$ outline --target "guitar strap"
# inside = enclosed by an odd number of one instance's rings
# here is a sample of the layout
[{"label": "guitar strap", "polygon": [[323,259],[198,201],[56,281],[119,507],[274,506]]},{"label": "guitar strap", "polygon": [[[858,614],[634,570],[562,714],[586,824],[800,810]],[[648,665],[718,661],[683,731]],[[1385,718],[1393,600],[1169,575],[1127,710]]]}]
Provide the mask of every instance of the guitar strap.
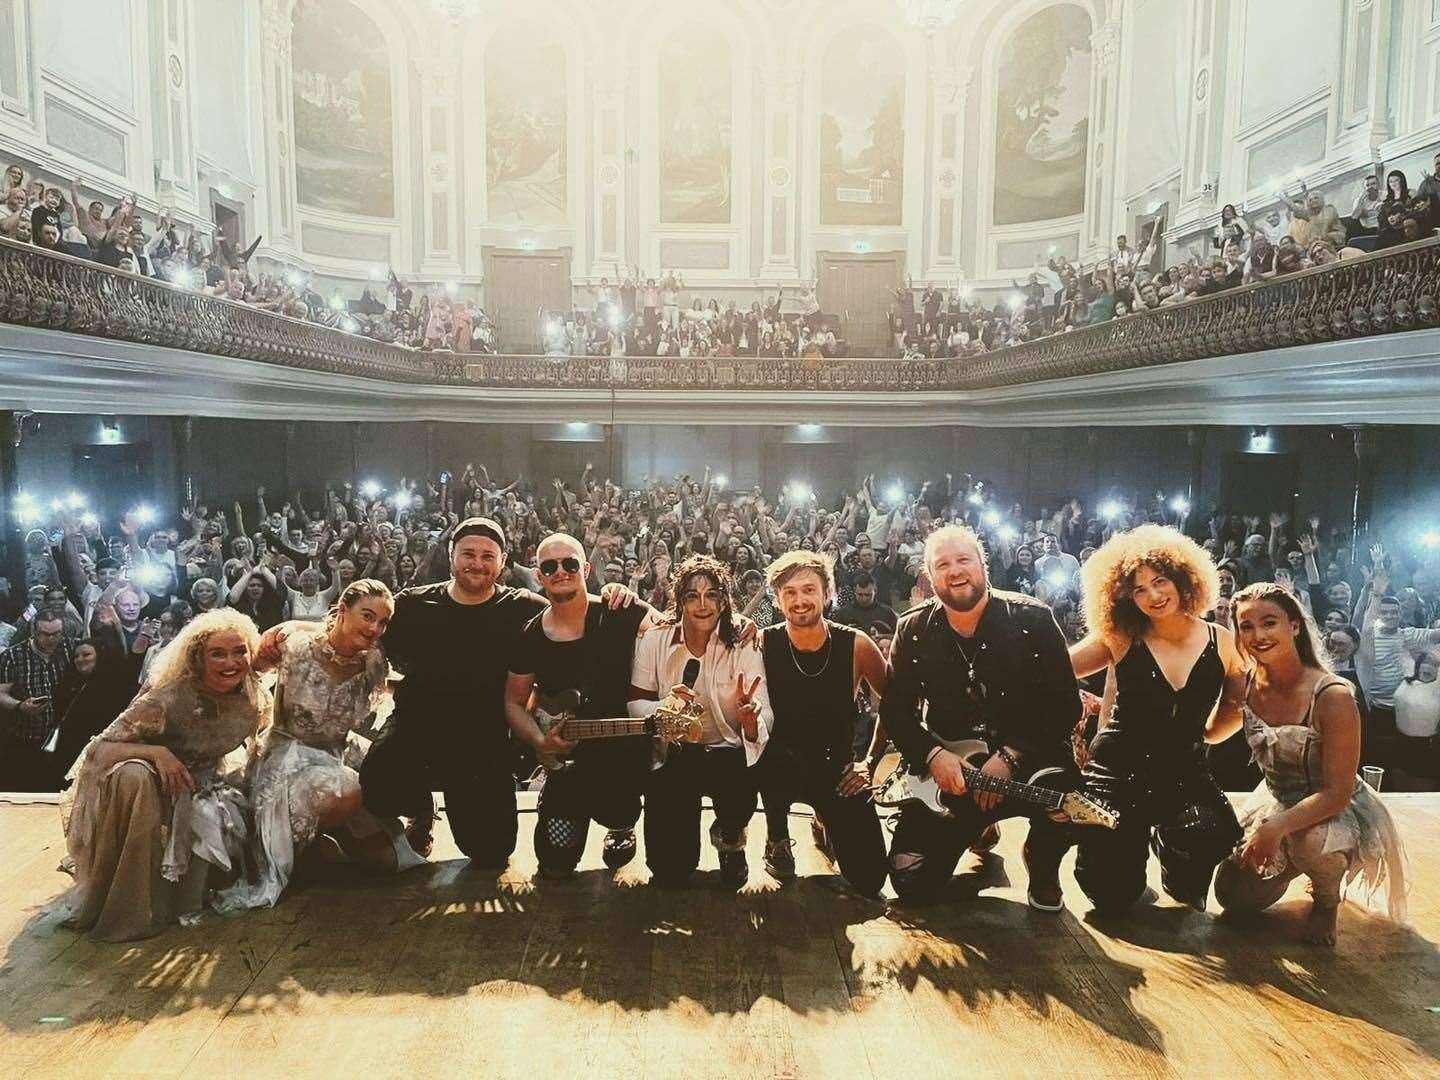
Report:
[{"label": "guitar strap", "polygon": [[579,689],[580,695],[580,714],[582,718],[590,703],[596,699],[593,690],[604,669],[603,643],[601,635],[607,609],[605,604],[592,601],[588,606],[585,621],[584,644],[582,648],[582,666]]}]

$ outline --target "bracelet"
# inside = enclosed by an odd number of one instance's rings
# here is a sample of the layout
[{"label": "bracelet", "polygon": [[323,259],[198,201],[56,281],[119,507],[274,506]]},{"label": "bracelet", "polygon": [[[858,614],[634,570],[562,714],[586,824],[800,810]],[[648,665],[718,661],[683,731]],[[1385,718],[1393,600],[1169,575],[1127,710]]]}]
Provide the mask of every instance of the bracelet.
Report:
[{"label": "bracelet", "polygon": [[1013,773],[1018,773],[1020,768],[1020,761],[1010,749],[1002,745],[995,753],[1009,766]]}]

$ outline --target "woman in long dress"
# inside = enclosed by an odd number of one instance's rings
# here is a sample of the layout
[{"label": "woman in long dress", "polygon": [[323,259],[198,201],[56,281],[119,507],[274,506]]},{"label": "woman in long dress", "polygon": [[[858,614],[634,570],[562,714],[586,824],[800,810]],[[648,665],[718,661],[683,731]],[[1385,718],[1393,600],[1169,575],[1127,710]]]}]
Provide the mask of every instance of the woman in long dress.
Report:
[{"label": "woman in long dress", "polygon": [[386,687],[388,664],[379,645],[394,610],[392,595],[383,582],[363,578],[348,585],[324,624],[293,622],[275,627],[263,636],[256,667],[277,669],[272,725],[264,732],[252,770],[250,796],[254,811],[252,850],[253,876],[218,895],[215,908],[225,913],[275,904],[292,876],[297,856],[323,833],[334,837],[351,858],[383,870],[403,869],[424,862],[409,846],[397,821],[382,823],[362,808],[358,769],[369,743],[357,731],[374,712]]},{"label": "woman in long dress", "polygon": [[1084,608],[1090,636],[1071,648],[1072,667],[1081,679],[1108,667],[1115,705],[1091,744],[1083,773],[1086,789],[1120,812],[1119,828],[1080,831],[1075,878],[1101,912],[1120,914],[1146,895],[1146,863],[1152,846],[1160,859],[1163,889],[1176,900],[1204,911],[1215,867],[1231,852],[1241,833],[1233,810],[1211,775],[1200,748],[1202,742],[1216,742],[1236,729],[1244,685],[1244,665],[1230,631],[1202,618],[1218,594],[1218,572],[1205,550],[1173,528],[1147,524],[1110,538],[1083,566]]},{"label": "woman in long dress", "polygon": [[69,858],[77,883],[67,898],[67,925],[90,930],[103,940],[124,941],[152,936],[168,925],[200,914],[213,879],[239,870],[247,837],[245,798],[240,786],[243,756],[232,769],[225,758],[255,735],[270,704],[251,666],[260,638],[252,621],[232,609],[203,613],[182,629],[153,667],[150,684],[84,750],[71,773],[76,782],[61,807]]},{"label": "woman in long dress", "polygon": [[1316,643],[1319,635],[1290,592],[1270,583],[1256,583],[1234,596],[1239,647],[1256,665],[1244,700],[1242,730],[1265,779],[1240,815],[1245,841],[1219,868],[1215,884],[1217,898],[1226,912],[1255,912],[1277,903],[1297,875],[1308,877],[1313,903],[1304,936],[1312,944],[1334,945],[1339,903],[1351,888],[1362,902],[1399,923],[1406,918],[1406,864],[1401,840],[1385,804],[1356,773],[1360,758],[1361,722],[1350,683],[1330,671]]}]

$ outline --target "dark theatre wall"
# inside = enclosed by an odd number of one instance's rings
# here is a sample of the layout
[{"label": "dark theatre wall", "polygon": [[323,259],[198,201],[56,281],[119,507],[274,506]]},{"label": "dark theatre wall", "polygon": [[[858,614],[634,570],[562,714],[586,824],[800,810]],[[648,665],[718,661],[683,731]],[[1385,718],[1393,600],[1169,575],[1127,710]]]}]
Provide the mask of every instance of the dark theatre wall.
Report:
[{"label": "dark theatre wall", "polygon": [[[1091,505],[1111,494],[1149,499],[1159,490],[1170,496],[1187,491],[1196,453],[1185,428],[1007,429],[669,425],[619,427],[611,443],[600,425],[380,424],[256,421],[197,418],[192,425],[190,471],[199,498],[210,503],[242,496],[248,513],[256,486],[286,495],[297,486],[312,490],[321,482],[374,477],[388,486],[442,466],[458,471],[468,462],[483,463],[507,482],[517,474],[547,482],[556,473],[573,483],[587,460],[600,474],[634,486],[645,476],[700,475],[708,464],[738,489],[760,482],[769,493],[789,481],[805,481],[827,502],[871,472],[884,487],[900,480],[913,489],[921,480],[968,472],[1037,509],[1076,495]],[[1335,520],[1348,519],[1356,473],[1350,433],[1342,428],[1272,428],[1271,454],[1249,454],[1251,428],[1203,428],[1196,507],[1204,509],[1257,477],[1265,504]],[[1440,476],[1440,429],[1396,429],[1377,431],[1375,515],[1410,514]],[[74,455],[101,442],[101,417],[46,414],[18,452],[22,488],[51,498],[75,486]],[[177,504],[181,476],[176,455],[184,422],[170,417],[119,417],[119,439],[126,444],[148,444],[150,489],[132,494],[164,508]],[[1305,496],[1297,507],[1278,479],[1289,471]]]}]

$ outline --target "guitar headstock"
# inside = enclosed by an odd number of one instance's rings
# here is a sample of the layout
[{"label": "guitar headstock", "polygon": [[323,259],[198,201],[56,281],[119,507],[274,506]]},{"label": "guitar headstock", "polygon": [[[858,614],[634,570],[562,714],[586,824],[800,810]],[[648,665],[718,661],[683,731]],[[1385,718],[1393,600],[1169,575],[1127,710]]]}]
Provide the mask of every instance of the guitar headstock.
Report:
[{"label": "guitar headstock", "polygon": [[652,717],[655,735],[663,744],[698,743],[703,736],[702,717],[703,705],[694,701],[686,702],[674,697],[666,699]]},{"label": "guitar headstock", "polygon": [[1079,792],[1067,792],[1063,798],[1060,807],[1074,824],[1098,826],[1114,830],[1119,824],[1119,814],[1109,807]]}]

